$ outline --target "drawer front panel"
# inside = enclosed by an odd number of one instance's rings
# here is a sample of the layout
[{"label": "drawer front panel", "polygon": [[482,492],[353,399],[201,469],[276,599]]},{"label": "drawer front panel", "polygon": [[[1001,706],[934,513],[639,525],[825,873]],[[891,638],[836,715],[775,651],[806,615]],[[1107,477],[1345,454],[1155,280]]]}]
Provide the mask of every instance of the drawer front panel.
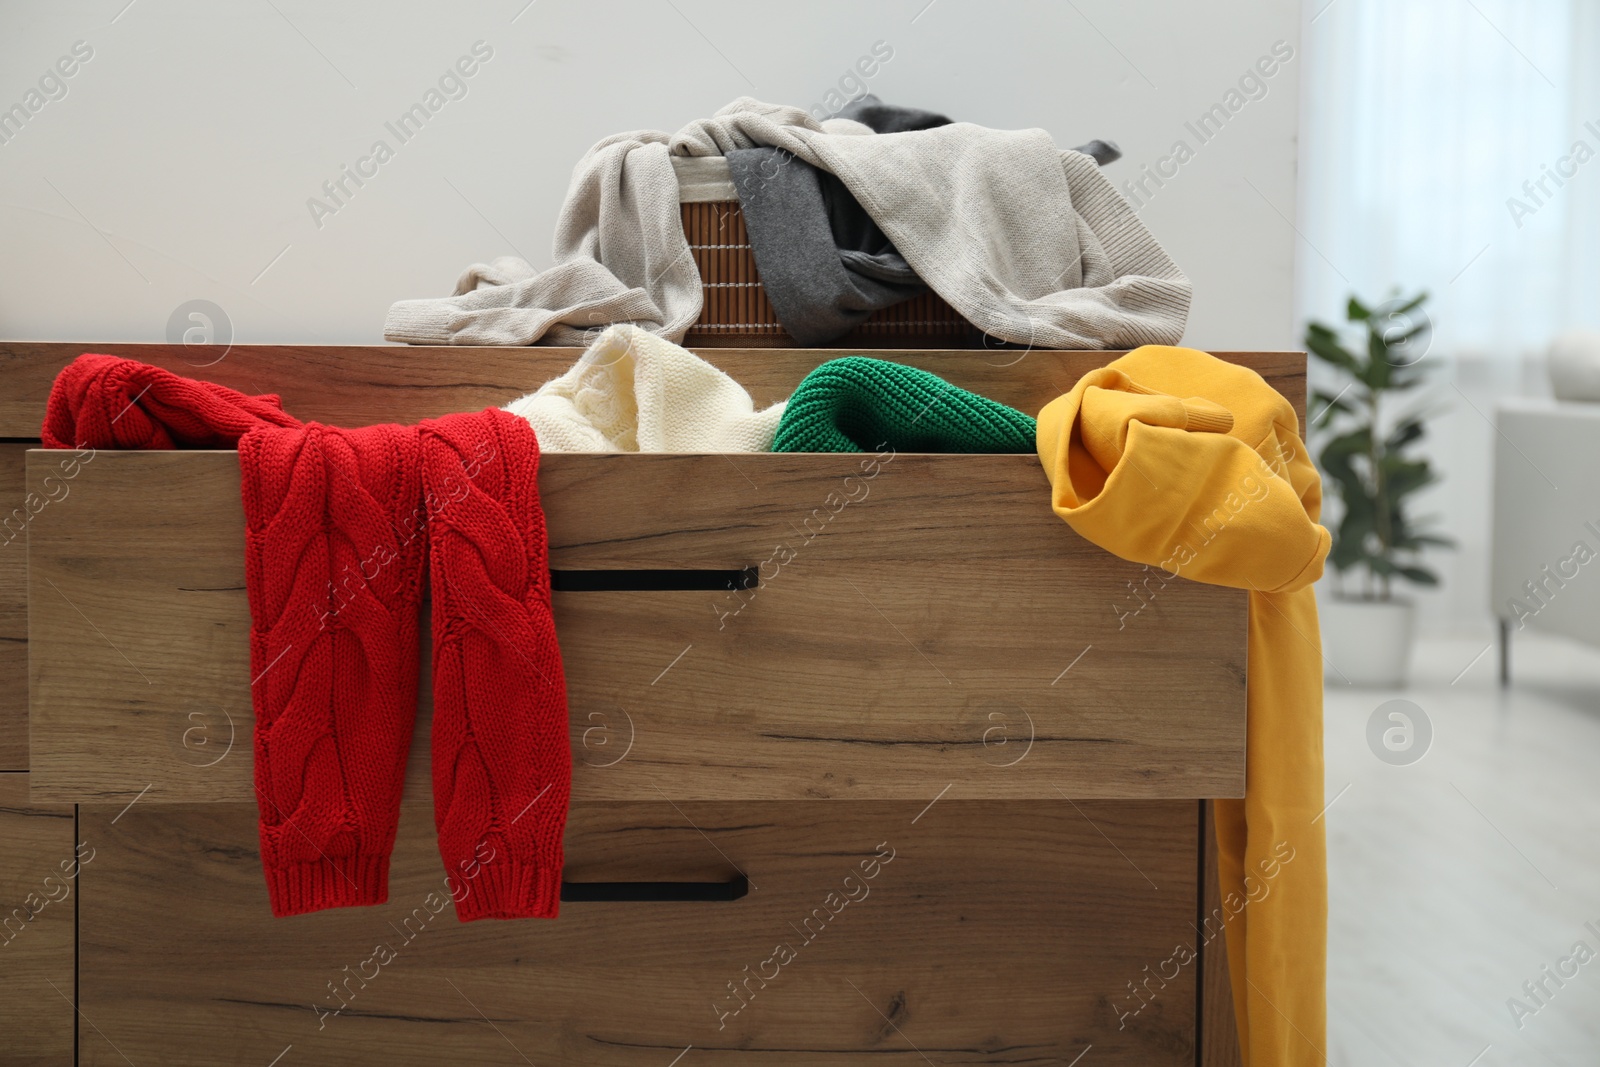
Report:
[{"label": "drawer front panel", "polygon": [[[546,457],[541,478],[555,569],[755,568],[756,588],[556,592],[555,604],[571,699],[575,799],[922,799],[948,784],[959,798],[1193,798],[1243,794],[1246,594],[1192,583],[1122,561],[1079,538],[1049,511],[1047,485],[1035,459],[1025,456],[894,456],[868,478],[859,456],[559,456]],[[39,798],[90,801],[147,794],[148,802],[252,801],[247,605],[237,461],[233,453],[106,452],[81,467],[69,498],[36,516],[30,532],[32,771]],[[407,799],[425,803],[428,745],[414,742]],[[60,454],[30,453],[33,474],[53,471]]]},{"label": "drawer front panel", "polygon": [[[699,1064],[1069,1063],[1091,1045],[1096,1064],[1193,1064],[1197,965],[1148,981],[1180,944],[1194,943],[1198,805],[1184,802],[967,802],[944,799],[934,803],[576,804],[567,835],[568,880],[721,880],[740,870],[751,880],[748,897],[721,903],[564,903],[559,920],[459,924],[438,895],[446,885],[425,811],[403,815],[387,905],[273,920],[259,868],[253,813],[246,805],[87,807],[81,820],[98,856],[82,873],[80,982],[83,1064],[262,1062],[317,1064],[555,1063],[693,1067]],[[1147,983],[1143,1010],[1128,983]]]},{"label": "drawer front panel", "polygon": [[28,766],[27,611],[27,528],[35,512],[27,500],[25,464],[28,445],[0,442],[0,771],[26,770]]},{"label": "drawer front panel", "polygon": [[75,914],[82,878],[96,857],[92,846],[78,847],[73,807],[30,804],[26,773],[0,773],[0,1061],[11,1067],[52,1067],[73,1062]]}]

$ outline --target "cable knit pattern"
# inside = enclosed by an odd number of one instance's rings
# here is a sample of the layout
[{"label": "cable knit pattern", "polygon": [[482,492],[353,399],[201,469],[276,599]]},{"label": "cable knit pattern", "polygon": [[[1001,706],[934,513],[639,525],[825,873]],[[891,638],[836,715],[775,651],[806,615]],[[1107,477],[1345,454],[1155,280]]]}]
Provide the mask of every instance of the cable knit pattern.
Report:
[{"label": "cable knit pattern", "polygon": [[219,385],[184,378],[158,367],[106,355],[84,353],[61,371],[53,384],[41,433],[44,448],[169,449],[181,446],[200,448],[232,448],[243,434],[259,426],[298,426],[300,421],[282,411],[278,395],[249,396]]},{"label": "cable knit pattern", "polygon": [[84,354],[56,378],[42,435],[48,447],[151,448],[238,446],[246,525],[246,583],[250,606],[254,765],[263,867],[275,916],[384,901],[416,706],[420,610],[426,561],[433,582],[436,825],[459,919],[556,916],[571,769],[564,678],[551,610],[546,533],[537,493],[538,441],[526,421],[499,410],[453,415],[414,427],[386,425],[353,430],[297,422],[272,395],[254,397],[127,360]]},{"label": "cable knit pattern", "polygon": [[415,713],[419,659],[418,628],[426,532],[415,504],[421,497],[418,431],[389,425],[349,431],[313,424],[297,429],[266,429],[247,435],[239,444],[246,523],[246,581],[252,612],[252,695],[256,718],[254,748],[262,856],[274,915],[291,915],[329,907],[381,903],[387,899],[387,874]]},{"label": "cable knit pattern", "polygon": [[431,520],[434,715],[433,746],[435,820],[446,871],[466,883],[455,895],[460,919],[556,916],[563,858],[562,835],[570,788],[570,758],[564,678],[551,610],[546,533],[536,487],[539,447],[527,423],[508,412],[490,410],[476,415],[454,415],[421,424],[424,484]]}]

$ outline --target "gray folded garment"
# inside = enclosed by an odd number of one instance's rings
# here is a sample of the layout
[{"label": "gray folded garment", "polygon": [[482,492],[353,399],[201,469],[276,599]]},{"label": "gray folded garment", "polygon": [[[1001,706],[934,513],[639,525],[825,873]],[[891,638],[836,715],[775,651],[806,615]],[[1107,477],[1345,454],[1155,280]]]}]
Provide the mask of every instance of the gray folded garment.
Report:
[{"label": "gray folded garment", "polygon": [[953,120],[941,114],[921,109],[886,104],[874,94],[869,93],[849,103],[838,112],[838,117],[860,122],[878,133],[892,133],[922,130],[950,124]]},{"label": "gray folded garment", "polygon": [[1122,154],[1119,147],[1115,143],[1101,139],[1095,139],[1072,149],[1090,156],[1098,165],[1103,166],[1121,158]]},{"label": "gray folded garment", "polygon": [[[802,346],[822,345],[842,337],[877,310],[899,304],[927,287],[840,179],[795,157],[785,149],[765,146],[727,151],[728,165],[740,202],[762,286],[782,327]],[[842,108],[836,117],[861,123],[880,135],[913,132],[949,125],[953,120],[936,112],[886,104],[871,93]],[[1096,140],[1078,148],[1102,165],[1121,156],[1111,142]]]},{"label": "gray folded garment", "polygon": [[727,152],[727,162],[738,196],[761,283],[779,322],[799,346],[822,345],[850,331],[876,310],[902,302],[927,287],[836,177],[809,165],[781,149],[760,147]]}]

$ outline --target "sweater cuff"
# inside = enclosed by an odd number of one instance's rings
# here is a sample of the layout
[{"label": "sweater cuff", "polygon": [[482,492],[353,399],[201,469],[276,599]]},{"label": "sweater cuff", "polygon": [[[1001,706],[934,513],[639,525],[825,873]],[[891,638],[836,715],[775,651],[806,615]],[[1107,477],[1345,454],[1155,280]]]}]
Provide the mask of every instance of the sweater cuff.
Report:
[{"label": "sweater cuff", "polygon": [[1234,421],[1232,413],[1225,407],[1203,398],[1187,398],[1181,401],[1186,419],[1185,430],[1192,432],[1205,432],[1226,434],[1232,431]]},{"label": "sweater cuff", "polygon": [[302,914],[330,908],[383,904],[387,901],[389,855],[358,855],[334,858],[311,863],[300,863],[279,867],[266,867],[265,873],[273,915],[279,917]]},{"label": "sweater cuff", "polygon": [[531,863],[511,861],[501,863],[491,862],[482,866],[477,877],[464,882],[469,892],[455,903],[458,921],[467,922],[485,918],[509,919],[520,918],[556,918],[558,914],[562,873],[561,865],[539,867]]},{"label": "sweater cuff", "polygon": [[391,305],[384,324],[384,336],[387,341],[416,344],[449,345],[460,324],[461,312],[458,307],[439,299],[399,300]]}]

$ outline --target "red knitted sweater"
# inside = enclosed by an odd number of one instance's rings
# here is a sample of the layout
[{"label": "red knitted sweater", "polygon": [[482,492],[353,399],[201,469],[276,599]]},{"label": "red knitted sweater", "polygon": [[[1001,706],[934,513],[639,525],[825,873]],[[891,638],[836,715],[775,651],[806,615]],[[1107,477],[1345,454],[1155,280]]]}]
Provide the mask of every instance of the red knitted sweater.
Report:
[{"label": "red knitted sweater", "polygon": [[262,856],[273,912],[282,915],[384,901],[417,697],[420,610],[425,561],[432,580],[434,726],[432,755],[436,828],[459,919],[555,916],[558,906],[570,769],[564,677],[551,614],[546,535],[537,495],[538,444],[528,423],[502,410],[452,415],[413,427],[377,426],[354,430],[300,423],[281,411],[277,396],[252,397],[130,361],[84,354],[56,378],[42,437],[49,447],[165,448],[239,446],[246,525],[246,576],[251,615],[255,771]]}]

